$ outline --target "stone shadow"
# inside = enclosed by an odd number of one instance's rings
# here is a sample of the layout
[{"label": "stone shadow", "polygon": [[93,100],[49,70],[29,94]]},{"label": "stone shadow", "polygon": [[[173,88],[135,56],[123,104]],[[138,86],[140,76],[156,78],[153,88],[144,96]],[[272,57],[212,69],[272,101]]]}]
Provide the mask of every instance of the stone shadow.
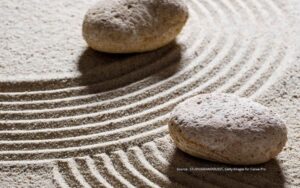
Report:
[{"label": "stone shadow", "polygon": [[178,182],[185,187],[211,187],[215,186],[220,187],[236,188],[245,187],[263,187],[261,188],[269,187],[284,188],[284,176],[281,169],[279,162],[275,159],[263,164],[258,165],[244,166],[230,165],[214,162],[209,161],[197,158],[189,155],[176,148],[174,153],[170,158],[170,164],[168,167],[166,175],[175,182],[168,186],[173,188],[176,187],[177,183]]},{"label": "stone shadow", "polygon": [[[150,77],[158,82],[171,76],[178,71],[182,53],[182,47],[175,41],[166,46],[154,51],[143,53],[121,54],[112,54],[97,52],[90,48],[87,48],[80,57],[78,63],[78,69],[81,75],[77,81],[80,85],[87,86],[89,90],[89,93],[96,93],[110,90],[123,87],[143,80]],[[145,84],[151,84],[144,81]]]}]

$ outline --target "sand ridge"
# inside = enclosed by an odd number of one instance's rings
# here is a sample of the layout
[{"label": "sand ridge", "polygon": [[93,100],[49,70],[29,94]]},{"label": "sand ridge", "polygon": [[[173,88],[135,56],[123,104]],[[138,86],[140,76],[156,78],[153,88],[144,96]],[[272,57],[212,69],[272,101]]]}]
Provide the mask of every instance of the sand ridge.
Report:
[{"label": "sand ridge", "polygon": [[[283,83],[293,79],[296,85],[297,79],[291,77],[297,75],[295,59],[296,42],[292,36],[293,28],[289,25],[293,21],[288,11],[289,3],[265,0],[233,1],[224,0],[220,1],[196,0],[187,1],[190,11],[190,17],[186,26],[177,41],[157,51],[143,54],[119,55],[115,56],[95,52],[86,48],[81,36],[80,26],[85,10],[92,2],[77,0],[70,3],[66,1],[50,1],[42,5],[34,0],[23,3],[15,1],[1,2],[1,19],[8,18],[0,30],[6,34],[0,40],[5,47],[0,58],[0,152],[1,165],[10,165],[21,164],[26,165],[40,163],[45,164],[44,170],[52,174],[54,187],[92,187],[101,183],[104,187],[138,186],[145,187],[192,186],[196,183],[207,187],[224,186],[244,186],[271,185],[278,186],[299,184],[295,171],[300,169],[291,166],[286,157],[295,152],[300,143],[293,138],[287,148],[278,159],[266,164],[267,172],[242,174],[208,173],[205,177],[199,173],[177,173],[175,166],[181,166],[192,159],[192,166],[220,166],[201,160],[197,161],[175,150],[168,136],[167,125],[168,114],[177,103],[195,94],[213,92],[228,92],[248,97],[280,110],[275,102],[269,99],[278,94]],[[28,25],[13,27],[14,21],[23,20],[25,15]],[[30,22],[33,10],[40,18],[34,22]],[[20,17],[13,16],[18,12],[16,7],[23,8]],[[300,127],[296,122],[289,128],[293,131]],[[30,176],[25,176],[23,186],[30,181]],[[7,184],[8,179],[1,178],[0,185]],[[291,110],[288,103],[282,102],[282,106],[286,105],[287,111]],[[7,173],[0,169],[1,176],[8,177]],[[30,34],[30,28],[41,29]],[[35,43],[33,36],[37,37],[41,42]],[[296,121],[292,118],[287,118],[288,122]],[[265,177],[257,181],[257,175]],[[43,28],[48,24],[50,31]],[[33,170],[30,175],[36,176]],[[30,43],[35,44],[29,49]],[[293,94],[286,92],[288,97]]]}]

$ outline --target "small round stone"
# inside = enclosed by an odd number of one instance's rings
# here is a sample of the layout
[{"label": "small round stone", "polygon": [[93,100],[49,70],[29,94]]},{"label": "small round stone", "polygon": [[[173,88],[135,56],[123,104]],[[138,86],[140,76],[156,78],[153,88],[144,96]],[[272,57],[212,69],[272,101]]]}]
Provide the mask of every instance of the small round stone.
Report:
[{"label": "small round stone", "polygon": [[169,123],[169,132],[177,147],[183,151],[193,156],[213,161],[238,165],[251,165],[263,163],[275,157],[283,148],[287,140],[287,131],[285,123],[272,111],[266,107],[256,102],[230,94],[203,94],[191,98],[177,105],[172,112]]},{"label": "small round stone", "polygon": [[96,4],[90,8],[85,16],[83,24],[83,37],[91,48],[98,51],[110,53],[127,53],[144,52],[154,50],[166,45],[174,40],[178,34],[179,34],[186,22],[188,17],[188,11],[187,7],[182,0],[108,0],[101,0]]}]

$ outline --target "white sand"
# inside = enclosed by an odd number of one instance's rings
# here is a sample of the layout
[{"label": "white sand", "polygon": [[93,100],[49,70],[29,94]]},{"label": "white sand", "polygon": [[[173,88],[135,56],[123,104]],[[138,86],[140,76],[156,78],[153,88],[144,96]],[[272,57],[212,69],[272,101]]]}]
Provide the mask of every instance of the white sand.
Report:
[{"label": "white sand", "polygon": [[[0,187],[25,187],[31,185],[35,187],[86,187],[99,185],[119,187],[123,185],[142,187],[165,187],[202,185],[206,187],[220,186],[225,187],[295,187],[300,186],[300,169],[299,165],[300,141],[300,77],[300,39],[297,35],[300,31],[300,3],[295,0],[286,1],[274,0],[224,0],[220,1],[198,0],[187,1],[190,7],[190,20],[176,43],[152,53],[115,56],[97,53],[87,49],[81,35],[81,25],[83,16],[88,7],[96,1],[79,0],[69,1],[54,0],[41,2],[37,0],[20,1],[13,0],[0,2],[0,100]],[[273,109],[281,115],[288,125],[289,137],[288,143],[283,152],[275,160],[258,167],[266,171],[252,172],[214,172],[208,171],[178,172],[176,168],[228,167],[224,165],[196,159],[188,156],[175,149],[167,133],[166,120],[171,109],[180,101],[196,93],[227,92],[251,98]]]}]

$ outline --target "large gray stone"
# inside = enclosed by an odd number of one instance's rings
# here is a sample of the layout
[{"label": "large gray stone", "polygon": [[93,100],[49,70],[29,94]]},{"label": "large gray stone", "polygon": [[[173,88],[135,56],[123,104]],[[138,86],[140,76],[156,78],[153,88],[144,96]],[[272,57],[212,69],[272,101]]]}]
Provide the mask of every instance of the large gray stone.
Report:
[{"label": "large gray stone", "polygon": [[285,124],[276,114],[266,107],[260,104],[247,99],[228,94],[206,94],[196,96],[185,101],[180,104],[173,110],[169,123],[170,134],[178,148],[187,153],[193,156],[215,161],[232,164],[241,165],[246,165],[263,163],[275,157],[283,148],[287,140],[287,132]]},{"label": "large gray stone", "polygon": [[138,1],[134,0],[101,0],[89,9],[85,17],[83,24],[83,34],[84,38],[90,47],[99,51],[111,53],[127,53],[151,51],[161,47],[173,41],[182,29],[188,17],[188,11],[186,5],[180,0],[142,0]]}]

